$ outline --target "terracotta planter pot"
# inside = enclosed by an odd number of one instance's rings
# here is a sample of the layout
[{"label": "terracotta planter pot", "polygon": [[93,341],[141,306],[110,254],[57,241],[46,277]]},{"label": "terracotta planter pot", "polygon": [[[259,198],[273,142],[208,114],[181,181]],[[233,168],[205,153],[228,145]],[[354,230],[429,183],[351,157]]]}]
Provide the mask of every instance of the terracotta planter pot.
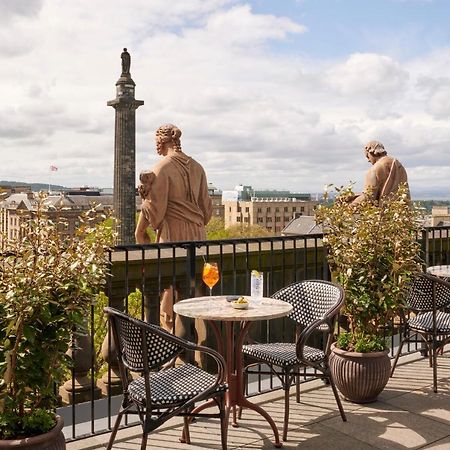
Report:
[{"label": "terracotta planter pot", "polygon": [[345,351],[337,348],[333,344],[329,358],[329,364],[336,386],[343,395],[345,399],[355,403],[367,403],[376,401],[377,397],[385,387],[389,379],[391,367],[390,359],[387,350],[381,352],[363,353]]},{"label": "terracotta planter pot", "polygon": [[27,438],[6,440],[0,440],[0,450],[6,449],[10,450],[15,449],[38,450],[65,450],[66,448],[65,438],[63,434],[62,429],[64,424],[63,419],[59,416],[57,416],[57,424],[53,429],[46,433],[36,436]]}]

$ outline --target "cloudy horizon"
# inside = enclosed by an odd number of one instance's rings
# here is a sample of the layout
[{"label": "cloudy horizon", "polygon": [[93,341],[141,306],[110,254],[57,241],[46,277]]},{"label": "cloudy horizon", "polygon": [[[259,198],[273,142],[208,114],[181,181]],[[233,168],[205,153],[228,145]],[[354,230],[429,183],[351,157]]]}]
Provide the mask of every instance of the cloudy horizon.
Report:
[{"label": "cloudy horizon", "polygon": [[[115,84],[121,72],[120,52],[126,46],[131,55],[131,75],[136,84],[136,98],[146,103],[136,111],[136,173],[157,163],[154,140],[155,128],[164,123],[175,123],[182,131],[182,149],[203,164],[210,182],[224,191],[240,183],[262,189],[286,189],[299,192],[321,192],[325,184],[341,185],[353,181],[360,190],[368,166],[361,149],[372,138],[383,142],[389,154],[398,158],[407,169],[414,198],[450,198],[448,185],[450,130],[450,32],[447,25],[450,4],[442,0],[378,0],[372,3],[355,0],[172,0],[168,8],[166,0],[106,0],[65,2],[61,0],[2,0],[0,51],[2,66],[0,129],[2,159],[0,179],[77,186],[83,185],[109,187],[113,185],[114,129],[114,110],[105,103],[115,97]],[[51,164],[59,168],[50,172]]]}]

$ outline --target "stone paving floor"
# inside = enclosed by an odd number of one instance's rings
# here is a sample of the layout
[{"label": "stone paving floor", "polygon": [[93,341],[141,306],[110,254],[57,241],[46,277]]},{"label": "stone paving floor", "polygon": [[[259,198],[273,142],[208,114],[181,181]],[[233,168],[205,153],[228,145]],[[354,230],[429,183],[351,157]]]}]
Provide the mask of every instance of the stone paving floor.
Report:
[{"label": "stone paving floor", "polygon": [[[301,403],[297,404],[292,395],[288,440],[283,444],[284,449],[344,450],[389,449],[421,449],[450,450],[450,354],[446,353],[438,359],[438,393],[433,393],[431,385],[432,371],[426,359],[418,359],[418,355],[402,359],[387,387],[375,403],[360,405],[344,402],[348,422],[342,422],[330,388],[318,380],[302,386]],[[148,449],[221,449],[219,421],[213,419],[199,420],[191,426],[191,445],[182,444],[178,441],[181,431],[180,419],[174,419],[149,436]],[[268,424],[256,412],[244,410],[243,417],[238,428],[229,427],[228,449],[273,449],[272,432]],[[272,415],[280,430],[283,420],[283,396],[280,390],[252,398]],[[140,426],[119,431],[113,448],[119,450],[140,450]],[[106,434],[67,444],[67,450],[92,449],[104,449],[110,434]]]}]

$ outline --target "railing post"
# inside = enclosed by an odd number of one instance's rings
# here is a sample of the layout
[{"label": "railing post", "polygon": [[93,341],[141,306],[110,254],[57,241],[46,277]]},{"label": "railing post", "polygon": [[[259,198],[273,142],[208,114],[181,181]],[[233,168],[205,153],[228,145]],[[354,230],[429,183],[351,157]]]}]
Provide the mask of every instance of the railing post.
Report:
[{"label": "railing post", "polygon": [[196,297],[195,286],[196,262],[196,247],[195,243],[190,243],[187,248],[186,263],[187,285],[187,297]]},{"label": "railing post", "polygon": [[429,233],[428,229],[425,229],[421,231],[422,237],[421,250],[423,255],[423,259],[426,267],[430,266],[430,253],[429,244],[428,233]]}]

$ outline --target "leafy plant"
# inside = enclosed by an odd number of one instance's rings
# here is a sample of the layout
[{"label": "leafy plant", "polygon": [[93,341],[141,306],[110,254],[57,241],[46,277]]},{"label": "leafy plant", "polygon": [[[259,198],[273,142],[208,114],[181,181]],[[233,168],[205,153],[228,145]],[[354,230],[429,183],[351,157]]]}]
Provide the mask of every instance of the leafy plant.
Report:
[{"label": "leafy plant", "polygon": [[9,241],[5,235],[0,237],[2,245],[0,259],[0,439],[25,436],[46,432],[55,425],[55,409],[57,401],[55,383],[60,384],[71,362],[66,353],[74,330],[81,331],[85,330],[85,317],[89,314],[92,302],[105,282],[110,269],[106,249],[113,243],[113,232],[110,227],[98,222],[103,219],[93,209],[80,216],[80,225],[74,236],[66,236],[59,231],[65,228],[62,220],[51,220],[48,215],[56,212],[48,210],[43,194],[39,199],[37,207],[29,219],[22,221],[19,238]]},{"label": "leafy plant", "polygon": [[404,304],[404,295],[413,272],[420,270],[419,245],[416,235],[420,229],[418,211],[410,204],[406,186],[401,186],[397,193],[383,198],[381,205],[369,198],[363,202],[355,205],[351,204],[351,200],[354,196],[351,185],[337,189],[338,195],[332,205],[320,205],[316,211],[316,219],[324,228],[324,243],[328,249],[328,260],[332,271],[336,276],[338,282],[344,287],[346,294],[344,313],[348,318],[349,332],[340,336],[336,345],[343,349],[362,352],[379,351],[386,348],[385,334],[387,329]]},{"label": "leafy plant", "polygon": [[272,236],[274,234],[265,228],[258,225],[240,224],[236,224],[229,227],[225,228],[224,220],[214,216],[206,226],[207,238],[209,240],[214,240],[236,238],[244,238],[268,236]]}]

